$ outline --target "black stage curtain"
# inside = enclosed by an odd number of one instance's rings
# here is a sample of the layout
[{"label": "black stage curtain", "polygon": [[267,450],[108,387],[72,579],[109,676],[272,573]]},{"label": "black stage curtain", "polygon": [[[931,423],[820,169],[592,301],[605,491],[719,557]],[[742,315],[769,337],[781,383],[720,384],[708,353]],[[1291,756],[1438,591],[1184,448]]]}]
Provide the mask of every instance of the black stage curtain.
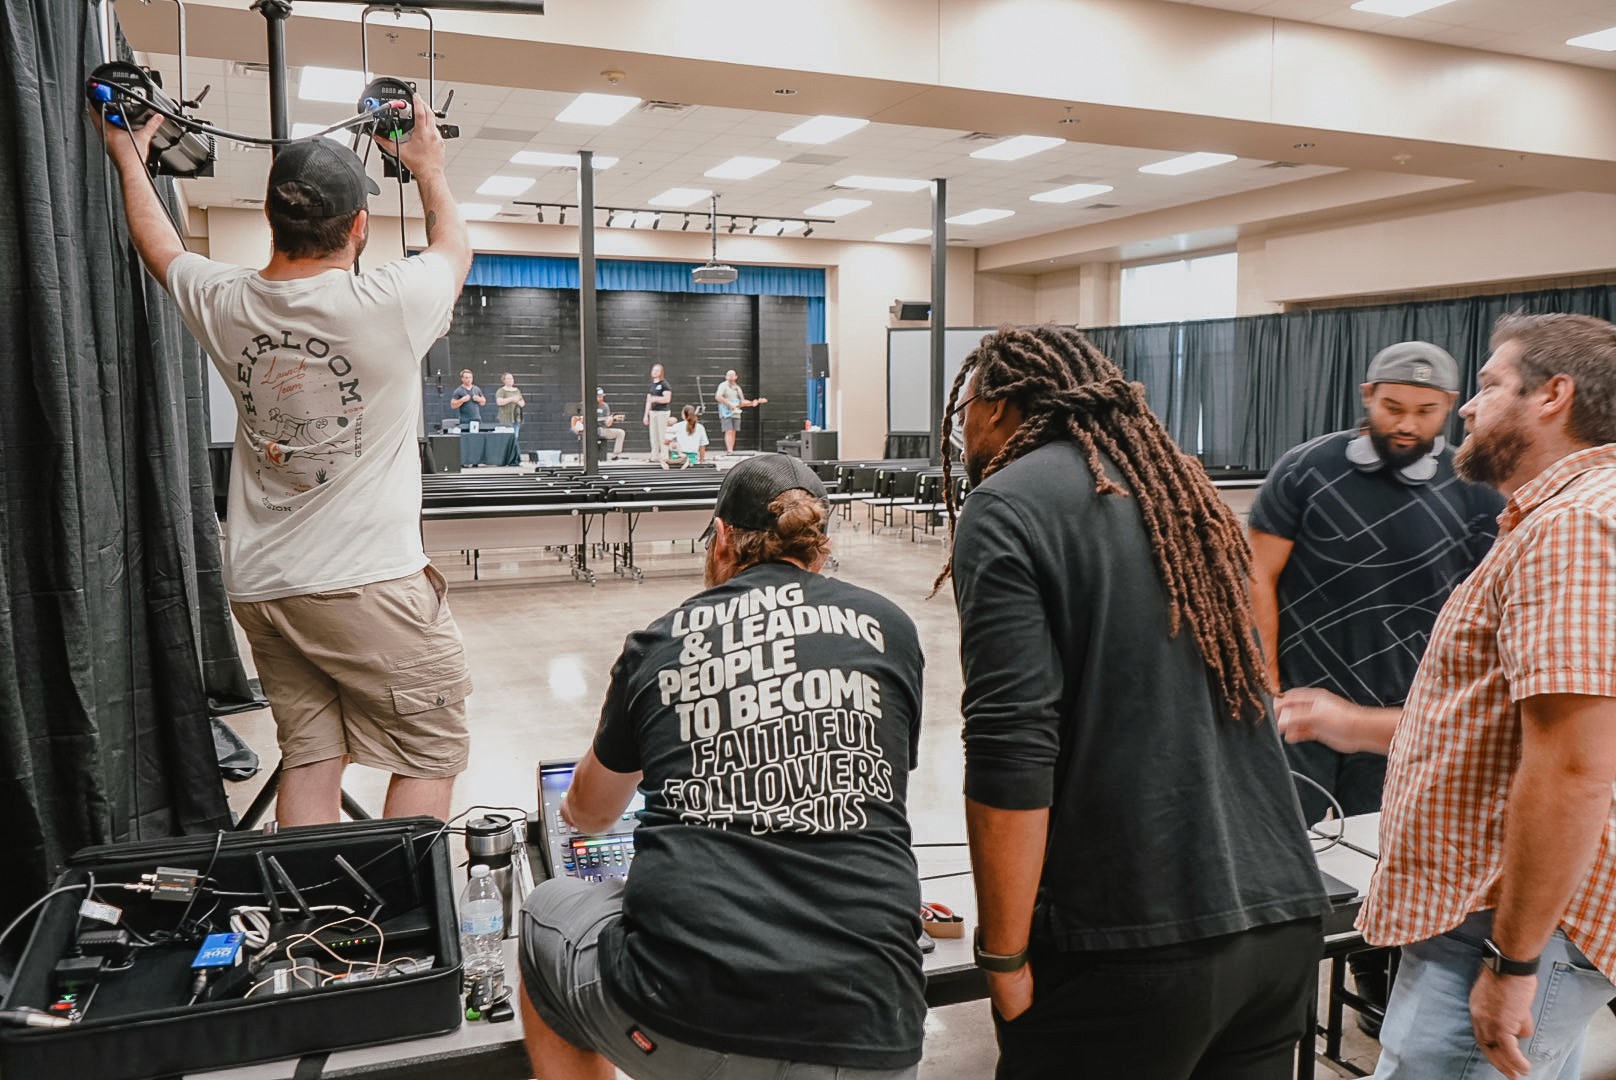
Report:
[{"label": "black stage curtain", "polygon": [[116,181],[84,108],[83,81],[100,56],[97,6],[61,0],[0,0],[0,233],[0,356],[7,358],[10,401],[0,412],[0,641],[0,866],[0,918],[8,918],[43,892],[65,856],[81,846],[225,827],[230,823],[208,723],[208,690],[225,699],[247,694],[220,589],[217,539],[203,437],[203,372],[165,297],[138,267],[124,231]]},{"label": "black stage curtain", "polygon": [[[1496,294],[1430,302],[1329,309],[1218,320],[1087,329],[1083,332],[1133,379],[1144,383],[1148,400],[1181,447],[1199,454],[1206,465],[1267,470],[1288,448],[1322,434],[1352,426],[1361,417],[1361,385],[1371,356],[1389,344],[1408,339],[1429,340],[1447,349],[1460,363],[1462,401],[1474,392],[1477,371],[1487,358],[1489,336],[1497,318],[1507,313],[1581,313],[1609,320],[1616,311],[1616,285]],[[1448,438],[1457,439],[1463,427],[1455,414]]]}]

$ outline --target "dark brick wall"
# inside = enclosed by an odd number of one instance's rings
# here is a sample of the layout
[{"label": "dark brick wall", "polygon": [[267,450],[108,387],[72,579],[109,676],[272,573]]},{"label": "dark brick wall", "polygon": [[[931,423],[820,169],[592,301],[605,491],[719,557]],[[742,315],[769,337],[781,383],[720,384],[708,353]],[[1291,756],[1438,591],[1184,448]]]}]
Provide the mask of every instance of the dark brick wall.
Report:
[{"label": "dark brick wall", "polygon": [[[447,404],[463,368],[470,368],[489,402],[484,411],[490,423],[495,415],[494,398],[503,371],[511,371],[527,402],[519,442],[521,450],[577,448],[564,405],[580,401],[578,365],[580,342],[576,292],[544,289],[467,287],[457,303],[451,331],[428,352],[423,413],[428,431],[436,430],[440,419],[451,414]],[[437,372],[442,372],[440,393]]]},{"label": "dark brick wall", "polygon": [[[770,404],[747,412],[736,448],[773,450],[776,438],[801,428],[806,412],[806,298],[796,297],[603,291],[598,293],[599,381],[614,411],[626,414],[626,451],[642,453],[648,448],[641,419],[651,364],[661,362],[674,389],[673,414],[686,404],[706,404],[703,420],[716,449],[723,445],[713,394],[729,368],[735,369],[748,396],[768,396]],[[503,371],[512,371],[528,402],[520,435],[521,450],[577,450],[565,406],[583,400],[587,411],[593,407],[592,386],[587,397],[579,383],[580,337],[576,290],[474,287],[461,294],[451,331],[428,355],[425,374],[425,422],[430,431],[449,413],[448,402],[461,368],[470,368],[491,402]]]},{"label": "dark brick wall", "polygon": [[756,385],[745,384],[748,394],[768,397],[770,402],[756,410],[748,410],[737,444],[738,449],[774,450],[778,439],[800,430],[807,415],[808,346],[806,342],[807,299],[802,297],[776,296],[757,296],[758,328],[757,351],[760,375]]}]

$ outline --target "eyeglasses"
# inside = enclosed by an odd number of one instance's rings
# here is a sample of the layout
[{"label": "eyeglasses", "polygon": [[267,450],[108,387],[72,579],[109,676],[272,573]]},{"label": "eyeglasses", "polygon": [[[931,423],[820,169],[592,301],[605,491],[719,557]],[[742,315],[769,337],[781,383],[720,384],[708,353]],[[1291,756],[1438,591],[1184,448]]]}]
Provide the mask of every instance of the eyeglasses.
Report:
[{"label": "eyeglasses", "polygon": [[952,411],[954,415],[960,415],[966,406],[981,396],[979,392],[970,395],[956,403]]}]

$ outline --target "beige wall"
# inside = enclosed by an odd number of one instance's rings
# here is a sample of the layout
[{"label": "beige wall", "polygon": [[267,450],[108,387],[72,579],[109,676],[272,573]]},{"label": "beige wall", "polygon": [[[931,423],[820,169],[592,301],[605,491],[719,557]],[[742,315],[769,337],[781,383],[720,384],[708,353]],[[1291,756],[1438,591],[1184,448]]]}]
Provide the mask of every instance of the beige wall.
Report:
[{"label": "beige wall", "polygon": [[1279,234],[1240,245],[1241,314],[1254,314],[1283,302],[1589,274],[1616,269],[1616,196],[1593,193],[1535,195]]}]

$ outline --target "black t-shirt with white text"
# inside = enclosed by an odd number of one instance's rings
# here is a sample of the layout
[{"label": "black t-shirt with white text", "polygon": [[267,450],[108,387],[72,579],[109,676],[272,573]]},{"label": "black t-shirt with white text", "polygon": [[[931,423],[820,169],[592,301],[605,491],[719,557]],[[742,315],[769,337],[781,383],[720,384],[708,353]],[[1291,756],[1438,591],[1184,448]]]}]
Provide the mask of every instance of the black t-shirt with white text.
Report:
[{"label": "black t-shirt with white text", "polygon": [[[658,397],[666,393],[671,393],[672,387],[666,380],[658,379],[651,383],[647,393],[649,397]],[[650,411],[669,411],[671,403],[653,402],[649,405]]]},{"label": "black t-shirt with white text", "polygon": [[698,595],[628,639],[614,668],[593,750],[603,766],[619,773],[642,771],[644,801],[622,915],[603,935],[604,983],[622,1007],[646,1023],[690,1044],[733,1053],[862,1069],[898,1069],[919,1061],[925,1012],[920,952],[919,889],[905,808],[908,772],[916,765],[924,663],[914,625],[899,608],[873,592],[784,563],[766,563]]}]

